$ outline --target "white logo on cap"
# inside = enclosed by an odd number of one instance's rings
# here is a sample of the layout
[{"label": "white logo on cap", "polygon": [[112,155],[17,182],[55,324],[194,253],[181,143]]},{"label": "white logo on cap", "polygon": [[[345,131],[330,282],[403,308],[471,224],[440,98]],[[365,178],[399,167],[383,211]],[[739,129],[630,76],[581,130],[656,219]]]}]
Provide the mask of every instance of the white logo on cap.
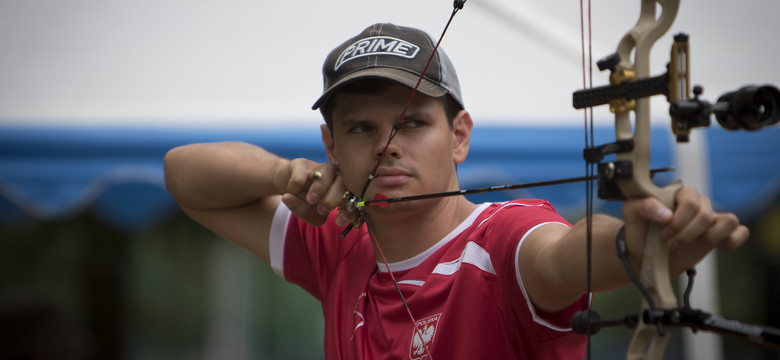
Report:
[{"label": "white logo on cap", "polygon": [[403,40],[391,37],[383,36],[377,36],[361,39],[357,41],[345,49],[339,56],[335,64],[334,70],[338,70],[340,66],[349,61],[360,57],[372,55],[387,55],[398,56],[411,59],[415,57],[419,50],[419,46],[413,44]]}]

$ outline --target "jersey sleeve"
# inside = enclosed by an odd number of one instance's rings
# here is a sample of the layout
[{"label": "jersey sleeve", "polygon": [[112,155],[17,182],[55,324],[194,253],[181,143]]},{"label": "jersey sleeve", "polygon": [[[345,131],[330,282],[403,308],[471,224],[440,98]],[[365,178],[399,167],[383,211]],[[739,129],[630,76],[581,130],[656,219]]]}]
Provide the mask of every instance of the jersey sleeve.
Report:
[{"label": "jersey sleeve", "polygon": [[324,225],[317,227],[308,224],[294,216],[284,204],[280,203],[275,214],[271,228],[269,241],[270,263],[273,270],[287,281],[298,285],[322,302],[328,286],[331,282],[336,267],[360,238],[358,231],[353,231],[343,239],[339,236],[342,230],[335,225],[334,221],[337,211],[333,211]]},{"label": "jersey sleeve", "polygon": [[573,313],[587,307],[587,297],[585,296],[564,310],[554,313],[547,313],[535,308],[527,293],[517,264],[523,241],[536,229],[552,223],[570,226],[572,225],[556,212],[550,203],[544,200],[529,199],[505,203],[500,209],[493,214],[487,235],[491,240],[492,256],[497,264],[497,274],[500,279],[498,293],[502,308],[511,314],[508,321],[515,322],[510,326],[521,329],[518,333],[523,335],[517,341],[533,340],[536,344],[553,344],[559,341],[566,342],[568,337],[573,335],[569,325],[569,320]]}]

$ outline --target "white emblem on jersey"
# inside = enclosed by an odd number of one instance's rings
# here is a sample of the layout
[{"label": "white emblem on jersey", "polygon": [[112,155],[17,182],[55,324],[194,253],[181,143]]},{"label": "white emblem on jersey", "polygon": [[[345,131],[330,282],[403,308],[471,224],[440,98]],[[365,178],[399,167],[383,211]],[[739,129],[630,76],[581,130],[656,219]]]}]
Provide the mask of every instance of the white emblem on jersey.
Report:
[{"label": "white emblem on jersey", "polygon": [[355,306],[353,310],[353,314],[355,315],[355,319],[356,323],[352,336],[350,339],[351,342],[354,338],[356,333],[359,328],[365,325],[365,319],[361,312],[357,309],[362,301],[360,300],[368,295],[364,292],[357,297]]},{"label": "white emblem on jersey", "polygon": [[429,350],[432,346],[432,344],[436,331],[441,313],[417,321],[410,346],[410,360],[417,360],[422,359],[429,356]]}]

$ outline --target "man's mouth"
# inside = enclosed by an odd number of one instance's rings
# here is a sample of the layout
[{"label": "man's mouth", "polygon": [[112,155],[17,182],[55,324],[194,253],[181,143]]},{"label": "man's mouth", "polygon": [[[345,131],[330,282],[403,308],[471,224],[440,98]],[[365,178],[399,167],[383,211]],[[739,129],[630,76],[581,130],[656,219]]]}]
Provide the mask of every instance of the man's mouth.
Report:
[{"label": "man's mouth", "polygon": [[373,180],[374,183],[381,186],[396,186],[405,184],[412,178],[409,172],[405,171],[401,169],[391,168],[379,168]]}]

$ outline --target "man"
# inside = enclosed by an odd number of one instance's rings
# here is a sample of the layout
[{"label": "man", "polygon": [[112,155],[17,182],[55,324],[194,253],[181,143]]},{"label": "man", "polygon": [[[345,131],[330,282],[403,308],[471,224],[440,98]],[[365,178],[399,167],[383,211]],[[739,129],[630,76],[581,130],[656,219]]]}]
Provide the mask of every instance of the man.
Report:
[{"label": "man", "polygon": [[[358,216],[354,209],[339,209],[345,190],[369,200],[378,195],[392,197],[458,190],[456,166],[466,160],[473,120],[463,106],[455,70],[443,51],[437,52],[409,108],[401,116],[435,43],[428,35],[416,29],[377,23],[337,47],[328,55],[323,68],[325,91],[312,107],[323,113],[322,138],[329,161],[321,164],[305,159],[283,159],[252,145],[241,143],[194,144],[171,150],[165,158],[166,184],[186,214],[269,263],[283,278],[304,288],[324,304],[326,358],[469,359],[543,359],[582,358],[585,338],[572,333],[568,324],[573,312],[587,308],[585,273],[585,221],[570,225],[546,201],[531,199],[477,205],[460,196],[404,202],[364,209],[368,223],[340,238],[339,233]],[[715,247],[737,248],[749,234],[734,215],[714,213],[707,200],[690,187],[678,191],[674,212],[652,198],[627,201],[623,211],[632,264],[639,269],[644,230],[649,220],[663,224],[663,233],[675,251],[671,271],[676,274],[694,264]],[[626,286],[630,282],[616,254],[614,240],[624,222],[607,216],[594,217],[593,288],[597,291]],[[400,129],[388,144],[394,125]]]}]

